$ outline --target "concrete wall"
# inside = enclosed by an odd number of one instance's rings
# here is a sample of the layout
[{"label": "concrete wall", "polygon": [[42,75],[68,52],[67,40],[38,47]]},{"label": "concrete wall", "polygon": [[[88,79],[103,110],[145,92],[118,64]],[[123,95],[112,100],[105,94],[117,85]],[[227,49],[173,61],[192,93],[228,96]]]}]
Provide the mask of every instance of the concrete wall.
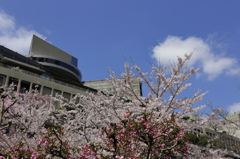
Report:
[{"label": "concrete wall", "polygon": [[[96,80],[94,81],[86,81],[82,82],[83,85],[88,87],[96,89],[102,91],[108,91],[110,93],[114,93],[115,91],[111,84],[106,80]],[[142,91],[141,84],[137,79],[137,77],[135,77],[132,82],[133,89],[134,91],[137,95],[142,96]],[[118,78],[124,82],[125,82],[125,79],[123,78]]]},{"label": "concrete wall", "polygon": [[67,94],[66,95],[70,94],[71,98],[74,94],[75,95],[78,93],[85,95],[87,95],[86,91],[90,91],[95,92],[94,90],[85,88],[86,87],[80,87],[74,86],[77,88],[71,88],[69,84],[54,80],[47,77],[44,78],[43,76],[39,76],[39,75],[16,68],[5,68],[1,63],[0,68],[0,77],[3,78],[3,84],[1,85],[9,85],[11,80],[12,79],[16,79],[18,82],[17,92],[19,92],[21,87],[21,84],[24,83],[29,83],[29,91],[31,91],[32,87],[32,86],[37,85],[41,86],[40,93],[43,94],[43,89],[46,88],[50,88],[50,93],[47,94],[52,95],[54,96],[53,92],[56,92],[61,91],[61,95]]},{"label": "concrete wall", "polygon": [[71,64],[72,62],[72,56],[58,48],[49,43],[38,37],[34,35],[33,36],[32,40],[29,54],[38,57],[52,57],[56,59],[59,59],[66,62]]}]

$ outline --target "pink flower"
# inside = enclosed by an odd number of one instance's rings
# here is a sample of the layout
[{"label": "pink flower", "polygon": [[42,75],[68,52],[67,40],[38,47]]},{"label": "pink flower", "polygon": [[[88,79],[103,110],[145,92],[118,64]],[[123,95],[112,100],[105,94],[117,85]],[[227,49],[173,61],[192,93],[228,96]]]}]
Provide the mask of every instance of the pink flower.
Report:
[{"label": "pink flower", "polygon": [[32,159],[37,159],[38,156],[40,156],[40,154],[34,153],[32,153],[31,158]]},{"label": "pink flower", "polygon": [[142,117],[141,120],[138,122],[143,123],[145,121]]},{"label": "pink flower", "polygon": [[129,118],[131,116],[128,114],[124,114],[124,118]]}]

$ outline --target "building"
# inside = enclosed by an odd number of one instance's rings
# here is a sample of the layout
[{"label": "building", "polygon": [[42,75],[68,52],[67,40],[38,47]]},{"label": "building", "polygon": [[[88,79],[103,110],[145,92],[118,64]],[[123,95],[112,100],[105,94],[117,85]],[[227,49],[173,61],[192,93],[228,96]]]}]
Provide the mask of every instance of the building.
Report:
[{"label": "building", "polygon": [[54,96],[58,93],[68,99],[70,99],[78,93],[86,94],[86,91],[97,93],[95,89],[84,86],[82,86],[80,82],[82,77],[80,70],[76,67],[78,62],[76,58],[54,46],[34,35],[33,35],[31,44],[29,54],[28,56],[24,56],[3,46],[0,45],[0,86],[9,85],[13,83],[17,86],[15,91],[22,93],[25,91],[30,91],[36,88],[39,89],[40,94],[44,95],[48,94]]},{"label": "building", "polygon": [[[91,88],[97,89],[99,91],[107,91],[112,94],[114,94],[115,91],[111,84],[106,80],[95,80],[93,81],[86,81],[82,82],[83,85]],[[137,81],[137,77],[135,78],[134,78],[132,82],[133,86],[133,89],[136,94],[140,96],[142,96],[142,86],[141,81],[140,83],[138,79]],[[125,84],[126,82],[126,80],[124,78],[120,78],[120,80],[122,80]]]},{"label": "building", "polygon": [[[239,148],[240,146],[239,125],[240,114],[238,113],[237,113],[227,116],[226,117],[226,123],[228,123],[229,124],[221,124],[224,119],[220,119],[212,122],[212,123],[205,127],[197,127],[193,133],[197,135],[198,136],[206,136],[213,140],[215,139],[221,141],[217,144],[220,144],[221,142],[222,149],[227,149],[231,151],[233,151],[238,154],[240,154],[240,150]],[[189,122],[194,122],[198,123],[198,119],[199,115],[193,114],[185,118],[186,121]],[[237,124],[238,125],[236,129],[235,124]],[[232,121],[232,124],[229,123],[231,123]]]},{"label": "building", "polygon": [[238,138],[240,138],[240,114],[239,112],[235,112],[234,114],[229,115],[225,117],[225,122],[223,118],[223,122],[222,131],[228,132],[227,133]]},{"label": "building", "polygon": [[80,82],[82,78],[82,75],[80,71],[77,67],[78,63],[78,59],[74,57],[47,42],[38,37],[34,35],[33,36],[28,57],[33,60],[39,63],[46,68],[48,68],[48,73],[54,76],[55,77],[62,79],[67,79],[67,81],[71,81]]},{"label": "building", "polygon": [[[15,91],[22,93],[25,91],[31,91],[36,88],[38,89],[41,95],[50,95],[55,96],[57,93],[70,100],[72,98],[78,93],[82,94],[86,94],[86,91],[95,93],[99,90],[106,90],[106,89],[112,93],[113,88],[103,80],[91,81],[85,82],[81,82],[82,76],[81,71],[77,67],[78,63],[78,59],[71,55],[56,47],[35,35],[33,35],[28,56],[24,56],[16,52],[5,47],[0,45],[0,86],[7,86],[13,83],[17,86]],[[134,81],[134,85],[135,89],[140,95],[142,94],[141,85],[138,81]]]}]

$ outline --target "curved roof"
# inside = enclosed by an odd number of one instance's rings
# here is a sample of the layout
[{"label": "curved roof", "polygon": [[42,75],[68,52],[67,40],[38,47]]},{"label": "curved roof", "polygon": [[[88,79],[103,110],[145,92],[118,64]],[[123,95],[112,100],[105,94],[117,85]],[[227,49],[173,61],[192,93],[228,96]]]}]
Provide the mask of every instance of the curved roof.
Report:
[{"label": "curved roof", "polygon": [[70,78],[78,82],[80,82],[82,78],[82,76],[81,71],[77,68],[78,60],[73,56],[56,47],[35,35],[33,35],[29,53],[29,56],[34,60],[49,68],[54,69],[54,71],[60,72]]}]

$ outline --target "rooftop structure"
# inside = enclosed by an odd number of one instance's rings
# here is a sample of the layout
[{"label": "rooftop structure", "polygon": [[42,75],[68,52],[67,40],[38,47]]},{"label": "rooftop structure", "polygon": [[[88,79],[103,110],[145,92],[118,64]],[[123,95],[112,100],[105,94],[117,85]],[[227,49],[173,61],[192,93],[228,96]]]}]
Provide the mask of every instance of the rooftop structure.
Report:
[{"label": "rooftop structure", "polygon": [[34,35],[33,35],[29,53],[29,57],[33,60],[48,68],[49,68],[55,73],[62,74],[60,75],[64,78],[69,78],[74,81],[79,82],[81,81],[82,77],[82,75],[80,71],[77,67],[78,63],[78,59],[72,56],[58,48],[38,37]]}]

